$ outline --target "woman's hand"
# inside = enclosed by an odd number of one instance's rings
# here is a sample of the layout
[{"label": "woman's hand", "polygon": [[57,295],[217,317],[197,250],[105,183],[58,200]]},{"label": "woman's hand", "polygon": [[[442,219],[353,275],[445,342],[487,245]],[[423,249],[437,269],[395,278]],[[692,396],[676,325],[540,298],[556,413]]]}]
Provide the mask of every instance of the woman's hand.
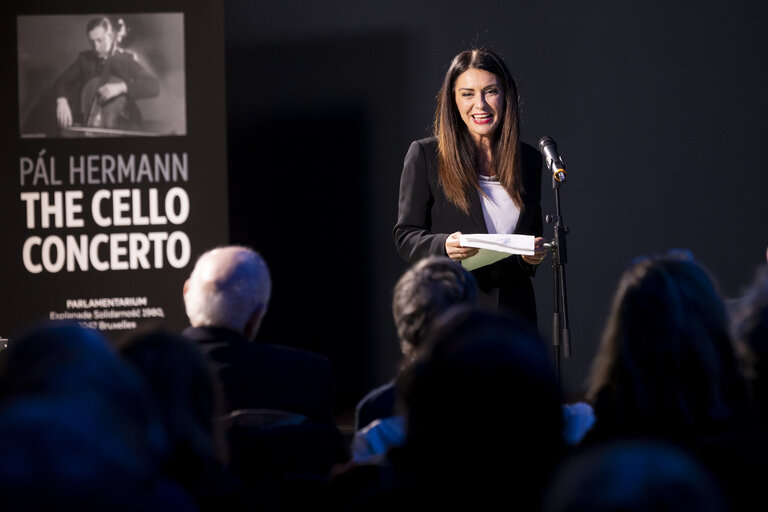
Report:
[{"label": "woman's hand", "polygon": [[523,255],[521,256],[524,261],[532,265],[536,265],[541,264],[547,254],[548,248],[544,247],[545,239],[542,237],[535,237],[535,255]]},{"label": "woman's hand", "polygon": [[479,252],[479,248],[464,247],[460,246],[459,237],[462,233],[457,231],[457,232],[451,234],[446,240],[445,247],[447,255],[452,259],[456,261],[460,261],[475,255]]}]

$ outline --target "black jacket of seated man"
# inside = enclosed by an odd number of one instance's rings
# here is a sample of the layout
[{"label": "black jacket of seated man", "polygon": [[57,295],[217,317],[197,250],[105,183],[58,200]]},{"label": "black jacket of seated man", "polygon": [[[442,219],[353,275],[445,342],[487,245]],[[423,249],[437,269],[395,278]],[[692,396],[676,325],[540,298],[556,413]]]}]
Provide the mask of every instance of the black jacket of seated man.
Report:
[{"label": "black jacket of seated man", "polygon": [[210,360],[223,391],[225,412],[248,408],[284,410],[304,414],[313,422],[333,422],[335,391],[335,374],[330,360],[322,355],[298,348],[247,340],[244,336],[232,330],[218,327],[188,327],[182,334],[197,343]]}]

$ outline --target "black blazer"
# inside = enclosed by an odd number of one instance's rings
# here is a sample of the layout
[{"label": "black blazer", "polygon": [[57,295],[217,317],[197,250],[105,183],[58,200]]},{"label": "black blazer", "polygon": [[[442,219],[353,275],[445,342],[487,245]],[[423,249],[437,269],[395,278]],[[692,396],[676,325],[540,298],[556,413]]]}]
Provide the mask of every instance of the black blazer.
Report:
[{"label": "black blazer", "polygon": [[[397,222],[393,231],[396,248],[399,254],[406,262],[413,263],[427,256],[434,255],[446,256],[445,241],[450,234],[457,231],[468,234],[488,232],[484,219],[479,192],[469,195],[469,215],[464,213],[447,199],[438,180],[437,140],[434,136],[412,142],[404,160],[404,165],[401,177]],[[530,277],[534,275],[536,266],[527,264],[516,254],[493,264],[474,270],[473,274],[478,282],[480,294],[479,301],[482,306],[519,313],[536,324],[536,306]],[[541,236],[543,232],[541,205],[541,181],[542,159],[540,153],[530,145],[523,143],[521,147],[521,173],[524,190],[522,198],[524,206],[514,233]]]}]

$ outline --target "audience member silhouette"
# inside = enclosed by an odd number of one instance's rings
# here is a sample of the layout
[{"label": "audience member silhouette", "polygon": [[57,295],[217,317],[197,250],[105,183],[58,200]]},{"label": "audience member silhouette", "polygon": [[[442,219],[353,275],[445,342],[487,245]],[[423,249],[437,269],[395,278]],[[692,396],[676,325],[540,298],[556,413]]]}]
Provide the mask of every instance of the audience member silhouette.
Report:
[{"label": "audience member silhouette", "polygon": [[725,304],[711,273],[688,252],[677,251],[636,260],[622,275],[590,375],[589,398],[593,401],[596,423],[584,438],[583,445],[621,438],[655,439],[674,443],[694,455],[716,476],[735,509],[739,511],[750,494],[748,461],[751,455],[765,452],[764,443],[755,427],[755,415],[744,376],[735,351]]},{"label": "audience member silhouette", "polygon": [[341,507],[389,510],[403,502],[414,508],[421,507],[459,509],[483,509],[507,505],[522,510],[537,510],[550,474],[564,455],[562,396],[545,343],[528,323],[518,318],[458,304],[440,316],[413,363],[405,368],[398,377],[398,389],[404,403],[407,426],[405,445],[390,449],[385,460],[377,464],[359,465],[337,475],[334,482],[338,496],[347,498]]},{"label": "audience member silhouette", "polygon": [[272,284],[268,266],[259,254],[251,249],[239,245],[213,248],[201,255],[184,287],[184,301],[191,326],[182,332],[186,337],[198,343],[213,365],[223,391],[225,412],[241,409],[275,409],[304,414],[315,422],[334,422],[335,378],[333,367],[327,358],[313,352],[292,347],[255,341],[259,327],[268,307]]},{"label": "audience member silhouette", "polygon": [[101,334],[74,324],[56,322],[31,326],[12,339],[0,377],[0,509],[17,511],[48,510],[63,511],[198,510],[191,498],[179,485],[161,476],[160,464],[167,451],[167,442],[141,377],[124,363]]},{"label": "audience member silhouette", "polygon": [[[434,320],[451,307],[461,304],[476,305],[477,286],[472,273],[463,268],[460,263],[446,257],[432,256],[421,260],[404,272],[394,287],[392,306],[393,316],[400,342],[402,355],[400,371],[412,361],[418,348],[426,337]],[[396,406],[395,378],[388,383],[373,390],[358,403],[356,410],[356,431],[351,447],[353,462],[358,463],[383,455],[391,446],[401,444],[405,436],[405,418]],[[591,406],[583,402],[563,405],[565,439],[570,444],[575,444],[594,421]]]},{"label": "audience member silhouette", "polygon": [[768,266],[762,265],[757,271],[753,281],[739,300],[737,305],[731,313],[733,330],[739,347],[750,386],[750,391],[757,407],[761,423],[764,429],[768,430]]},{"label": "audience member silhouette", "polygon": [[[452,306],[461,303],[475,303],[477,298],[477,285],[473,275],[457,262],[447,257],[431,256],[421,260],[406,270],[397,281],[393,291],[392,312],[402,355],[400,364],[401,368],[412,361],[416,350],[428,333],[431,324],[437,316]],[[396,399],[394,378],[385,384],[371,391],[357,403],[355,414],[355,430],[358,431],[375,420],[394,416]]]},{"label": "audience member silhouette", "polygon": [[542,512],[689,512],[731,512],[716,479],[689,453],[672,444],[644,439],[632,440],[617,440],[591,446],[580,451],[558,468],[545,496]]},{"label": "audience member silhouette", "polygon": [[[730,495],[734,497],[736,510],[754,510],[756,502],[765,505],[767,500],[762,492],[763,476],[768,468],[768,267],[764,264],[758,268],[752,281],[731,311],[731,324],[744,370],[749,384],[750,395],[755,406],[760,435],[737,439],[742,443],[736,446],[732,443],[721,447],[712,458],[718,465],[716,469],[728,490]],[[724,458],[726,463],[720,463]]]},{"label": "audience member silhouette", "polygon": [[593,403],[597,421],[585,438],[591,441],[622,436],[647,436],[670,440],[692,448],[704,437],[729,431],[749,417],[747,388],[735,354],[725,307],[712,275],[687,252],[682,251],[636,260],[622,275],[593,365],[588,392]]},{"label": "audience member silhouette", "polygon": [[245,490],[241,481],[230,472],[226,465],[226,446],[217,419],[221,414],[220,401],[208,362],[197,346],[187,338],[162,329],[154,329],[132,336],[118,346],[123,357],[144,376],[159,411],[170,445],[170,452],[163,465],[165,474],[181,484],[195,500],[201,510],[232,510],[244,504]]},{"label": "audience member silhouette", "polygon": [[271,291],[271,278],[267,264],[257,252],[241,245],[213,248],[201,255],[184,287],[185,307],[191,325],[182,334],[197,343],[210,362],[222,390],[225,414],[222,420],[229,453],[229,468],[249,487],[269,488],[271,493],[261,495],[260,505],[265,508],[287,510],[322,501],[333,466],[349,460],[349,448],[334,419],[335,377],[330,360],[311,351],[254,340],[268,307]]}]

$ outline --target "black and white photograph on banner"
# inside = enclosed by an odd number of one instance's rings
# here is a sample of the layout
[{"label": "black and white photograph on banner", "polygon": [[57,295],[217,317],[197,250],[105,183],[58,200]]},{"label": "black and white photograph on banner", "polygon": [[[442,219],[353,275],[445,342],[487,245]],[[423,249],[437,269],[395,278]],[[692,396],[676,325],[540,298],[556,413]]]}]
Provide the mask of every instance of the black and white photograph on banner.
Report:
[{"label": "black and white photograph on banner", "polygon": [[141,14],[93,14],[17,16],[20,137],[25,138],[131,137],[186,135],[186,121],[184,13],[145,13]]}]

